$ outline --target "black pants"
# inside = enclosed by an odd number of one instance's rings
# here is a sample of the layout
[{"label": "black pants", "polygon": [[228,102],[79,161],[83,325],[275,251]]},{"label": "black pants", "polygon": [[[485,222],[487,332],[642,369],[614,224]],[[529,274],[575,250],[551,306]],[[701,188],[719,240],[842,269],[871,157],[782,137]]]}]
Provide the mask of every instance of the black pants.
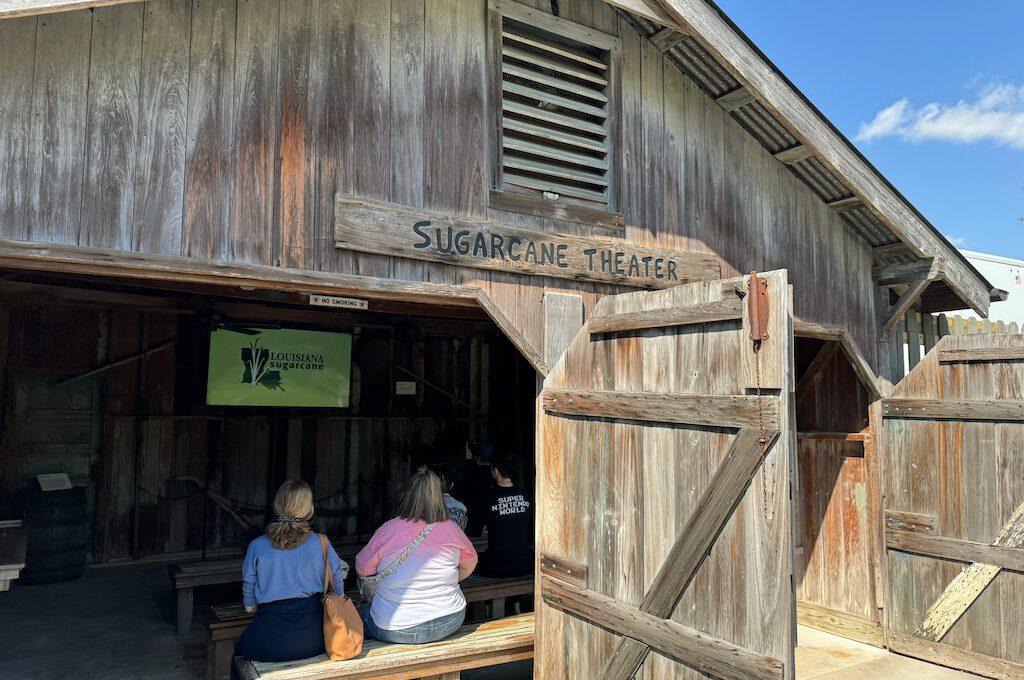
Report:
[{"label": "black pants", "polygon": [[523,576],[534,573],[534,554],[532,550],[505,552],[495,551],[488,547],[488,550],[481,552],[479,556],[479,561],[476,572],[483,576],[498,578],[506,578]]},{"label": "black pants", "polygon": [[[325,653],[323,630],[323,611],[321,596],[317,594],[309,597],[283,600],[259,604],[252,622],[243,632],[236,645],[234,654],[255,661],[268,661],[272,662],[296,660],[317,656]],[[238,680],[239,674],[233,661],[231,671],[232,680]]]}]

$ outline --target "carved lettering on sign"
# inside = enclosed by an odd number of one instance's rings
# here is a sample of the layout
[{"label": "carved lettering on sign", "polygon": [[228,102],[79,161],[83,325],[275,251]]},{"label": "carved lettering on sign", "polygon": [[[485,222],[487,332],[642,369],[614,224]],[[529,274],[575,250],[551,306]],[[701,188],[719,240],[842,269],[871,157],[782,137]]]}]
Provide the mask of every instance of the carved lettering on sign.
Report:
[{"label": "carved lettering on sign", "polygon": [[392,204],[367,201],[339,194],[336,209],[336,244],[338,248],[439,262],[468,267],[503,270],[526,274],[605,282],[648,288],[664,287],[683,282],[719,278],[721,268],[715,256],[643,246],[618,239],[547,233],[489,221],[475,221]]}]

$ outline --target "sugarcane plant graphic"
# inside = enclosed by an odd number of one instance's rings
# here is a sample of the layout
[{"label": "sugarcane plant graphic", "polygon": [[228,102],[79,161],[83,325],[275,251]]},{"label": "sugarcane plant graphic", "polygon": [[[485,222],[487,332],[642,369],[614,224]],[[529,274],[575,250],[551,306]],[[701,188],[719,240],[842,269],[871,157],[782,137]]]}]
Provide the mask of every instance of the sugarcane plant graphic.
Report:
[{"label": "sugarcane plant graphic", "polygon": [[269,371],[270,350],[260,346],[261,338],[257,337],[249,343],[248,348],[242,348],[241,354],[243,363],[245,367],[242,382],[253,386],[260,385],[269,389],[282,389],[280,371]]}]

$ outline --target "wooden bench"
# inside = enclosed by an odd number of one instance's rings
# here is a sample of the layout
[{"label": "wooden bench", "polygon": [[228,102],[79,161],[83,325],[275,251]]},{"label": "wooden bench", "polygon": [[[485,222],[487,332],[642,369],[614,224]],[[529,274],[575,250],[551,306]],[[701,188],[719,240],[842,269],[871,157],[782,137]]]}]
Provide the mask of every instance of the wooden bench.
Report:
[{"label": "wooden bench", "polygon": [[25,566],[25,562],[28,528],[23,526],[21,520],[8,520],[0,522],[0,592],[9,590],[10,584],[19,577],[21,571]]},{"label": "wooden bench", "polygon": [[312,680],[385,678],[391,680],[410,680],[417,678],[436,680],[456,680],[464,670],[493,666],[533,658],[534,654],[534,615],[530,613],[506,618],[463,626],[456,634],[440,642],[421,645],[404,645],[367,641],[360,656],[346,661],[331,661],[324,655],[310,659],[288,662],[253,662],[239,657],[235,661],[241,676],[246,680]]},{"label": "wooden bench", "polygon": [[[207,680],[224,680],[229,677],[231,658],[236,640],[253,619],[239,602],[211,607],[212,619],[208,626],[209,635],[207,645]],[[460,584],[468,604],[492,601],[492,616],[501,618],[506,615],[505,604],[506,598],[528,595],[533,593],[534,581],[532,576],[509,578],[491,578],[473,574]],[[358,601],[358,593],[349,590],[348,595]]]},{"label": "wooden bench", "polygon": [[[176,628],[178,634],[183,635],[191,628],[193,617],[195,588],[204,586],[221,585],[241,582],[242,557],[180,564],[173,566],[172,575],[177,593]],[[346,539],[342,541],[331,541],[341,558],[354,569],[355,556],[361,546],[366,542],[362,539]],[[480,550],[486,547],[486,538],[472,539],[475,547]]]}]

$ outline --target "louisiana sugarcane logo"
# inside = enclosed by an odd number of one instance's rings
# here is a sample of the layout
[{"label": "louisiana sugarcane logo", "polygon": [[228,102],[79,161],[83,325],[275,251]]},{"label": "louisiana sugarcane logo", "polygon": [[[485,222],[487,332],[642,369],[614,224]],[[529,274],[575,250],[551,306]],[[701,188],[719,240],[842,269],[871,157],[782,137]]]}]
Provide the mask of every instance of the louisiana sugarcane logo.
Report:
[{"label": "louisiana sugarcane logo", "polygon": [[325,363],[323,354],[299,352],[277,351],[261,346],[261,338],[257,338],[241,349],[241,358],[244,368],[242,383],[254,386],[260,386],[272,390],[285,390],[285,375],[290,371],[324,371]]}]

